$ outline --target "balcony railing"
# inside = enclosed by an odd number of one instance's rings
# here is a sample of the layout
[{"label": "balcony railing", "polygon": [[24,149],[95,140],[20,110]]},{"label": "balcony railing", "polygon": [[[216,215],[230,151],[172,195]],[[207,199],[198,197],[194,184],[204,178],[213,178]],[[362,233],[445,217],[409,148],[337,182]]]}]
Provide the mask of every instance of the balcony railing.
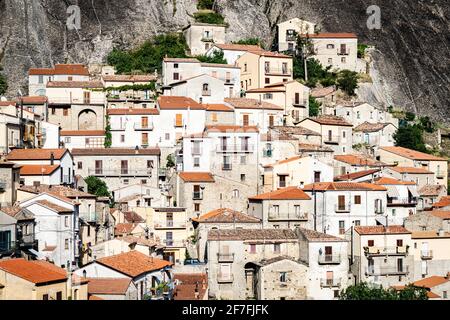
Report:
[{"label": "balcony railing", "polygon": [[234,262],[234,253],[229,253],[225,254],[223,253],[219,253],[217,254],[218,258],[218,262]]},{"label": "balcony railing", "polygon": [[387,203],[387,206],[405,205],[409,205],[414,206],[412,205],[417,205],[418,202],[417,199],[413,198],[398,198],[394,199],[389,199]]},{"label": "balcony railing", "polygon": [[248,145],[243,144],[239,145],[240,144],[235,144],[231,145],[218,145],[216,149],[218,153],[253,153],[255,148],[253,144],[246,144]]},{"label": "balcony railing", "polygon": [[308,101],[305,99],[294,99],[296,98],[292,99],[292,105],[295,106],[300,106],[304,107],[308,105]]},{"label": "balcony railing", "polygon": [[318,263],[323,265],[328,264],[340,264],[341,262],[341,256],[339,255],[326,254],[324,255],[319,255],[318,258]]},{"label": "balcony railing", "polygon": [[96,212],[81,212],[80,211],[79,218],[82,219],[87,222],[97,222],[98,216]]},{"label": "balcony railing", "polygon": [[269,221],[307,221],[308,219],[308,215],[309,214],[301,212],[303,213],[279,213],[281,214],[273,213],[269,213],[268,220]]},{"label": "balcony railing", "polygon": [[127,176],[134,177],[132,176],[147,177],[151,177],[152,175],[152,169],[109,169],[97,168],[95,169],[90,169],[88,170],[88,174],[94,176]]},{"label": "balcony railing", "polygon": [[337,51],[337,55],[349,55],[350,53],[350,49],[338,49]]},{"label": "balcony railing", "polygon": [[339,204],[335,205],[335,212],[339,213],[350,212],[351,208],[351,205],[349,204]]},{"label": "balcony railing", "polygon": [[157,229],[185,229],[186,227],[186,223],[174,221],[166,220],[168,221],[160,221],[154,222],[154,228]]},{"label": "balcony railing", "polygon": [[193,200],[203,200],[203,192],[199,191],[199,192],[194,191],[196,192],[193,192]]},{"label": "balcony railing", "polygon": [[331,288],[339,288],[341,285],[341,279],[333,278],[322,278],[320,281],[321,286],[322,288],[326,287]]},{"label": "balcony railing", "polygon": [[297,39],[297,35],[295,34],[287,34],[286,37],[286,41],[296,41]]},{"label": "balcony railing", "polygon": [[376,247],[374,246],[370,247],[366,246],[365,248],[364,246],[364,252],[366,256],[373,256],[394,255],[396,256],[401,255],[408,255],[409,251],[409,247],[405,246],[401,246],[381,247]]},{"label": "balcony railing", "polygon": [[421,250],[421,259],[425,260],[429,260],[433,258],[433,251],[431,250]]},{"label": "balcony railing", "polygon": [[374,268],[366,268],[366,275],[371,276],[386,276],[393,275],[391,276],[403,275],[407,275],[409,272],[409,267],[405,266],[401,268],[395,267],[379,267],[378,269]]},{"label": "balcony railing", "polygon": [[217,279],[218,283],[232,283],[234,281],[234,277],[233,274],[223,274],[219,272],[217,276]]},{"label": "balcony railing", "polygon": [[33,234],[26,234],[28,235],[23,235],[18,241],[21,246],[25,246],[34,244],[36,242],[35,235]]},{"label": "balcony railing", "polygon": [[134,129],[138,131],[150,131],[154,129],[154,127],[153,123],[149,123],[145,124],[138,122],[134,124]]},{"label": "balcony railing", "polygon": [[324,139],[324,143],[327,144],[339,144],[339,136],[335,135],[331,136],[326,136]]},{"label": "balcony railing", "polygon": [[442,179],[445,178],[445,172],[439,171],[436,172],[436,176],[438,179]]},{"label": "balcony railing", "polygon": [[285,75],[287,76],[292,74],[292,69],[290,68],[281,68],[272,67],[268,68],[265,68],[265,74],[268,75]]}]

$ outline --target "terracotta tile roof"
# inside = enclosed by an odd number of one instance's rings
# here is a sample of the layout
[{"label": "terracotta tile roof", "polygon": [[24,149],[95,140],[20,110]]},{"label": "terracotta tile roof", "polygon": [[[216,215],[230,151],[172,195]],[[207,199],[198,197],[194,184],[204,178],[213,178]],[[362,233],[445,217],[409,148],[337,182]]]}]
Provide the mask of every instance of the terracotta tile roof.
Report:
[{"label": "terracotta tile roof", "polygon": [[103,88],[103,83],[99,81],[51,81],[47,83],[47,88]]},{"label": "terracotta tile roof", "polygon": [[430,171],[423,168],[409,167],[400,167],[396,166],[394,167],[390,167],[390,170],[392,170],[399,173],[416,174],[432,174],[434,173]]},{"label": "terracotta tile roof", "polygon": [[223,50],[238,51],[256,51],[260,50],[261,51],[265,51],[260,46],[256,45],[251,45],[231,44],[215,44],[215,46]]},{"label": "terracotta tile roof", "polygon": [[73,213],[73,210],[57,205],[49,201],[45,200],[38,200],[36,202],[49,209],[58,213],[58,214],[62,214]]},{"label": "terracotta tile roof", "polygon": [[208,281],[207,274],[203,273],[194,273],[190,274],[182,273],[174,274],[174,280],[178,282],[174,291],[174,300],[196,300],[196,288],[198,291],[198,299],[202,299],[205,295],[207,290],[208,285]]},{"label": "terracotta tile roof", "polygon": [[45,104],[47,101],[48,100],[46,96],[23,96],[22,99],[24,105],[36,105]]},{"label": "terracotta tile roof", "polygon": [[50,175],[56,171],[60,166],[61,165],[22,165],[20,169],[20,175],[23,176],[33,176],[46,175]]},{"label": "terracotta tile roof", "polygon": [[209,172],[181,172],[180,171],[179,176],[183,181],[188,182],[211,182],[209,183],[215,182],[213,175]]},{"label": "terracotta tile roof", "polygon": [[186,109],[190,108],[192,110],[205,110],[205,105],[199,103],[190,98],[182,96],[160,96],[158,99],[158,104],[160,109],[163,110],[173,110]]},{"label": "terracotta tile roof", "polygon": [[306,118],[304,121],[309,119],[310,120],[318,123],[322,125],[326,125],[343,126],[347,126],[352,127],[353,125],[348,122],[343,118],[338,116],[328,115],[320,115],[322,116]]},{"label": "terracotta tile roof", "polygon": [[163,61],[166,62],[173,62],[178,63],[176,62],[183,63],[200,63],[200,61],[198,59],[194,58],[164,58]]},{"label": "terracotta tile roof", "polygon": [[233,112],[234,110],[233,108],[224,104],[205,104],[207,112],[208,111],[212,111],[229,112]]},{"label": "terracotta tile roof", "polygon": [[418,192],[420,196],[429,197],[437,197],[443,193],[446,193],[446,187],[443,185],[426,185],[424,186],[418,190]]},{"label": "terracotta tile roof", "polygon": [[48,185],[42,184],[38,186],[21,186],[18,190],[36,194],[43,193],[47,193],[51,195],[57,195],[64,198],[67,200],[78,198],[96,198],[96,196],[82,191],[65,186],[59,185]]},{"label": "terracotta tile roof", "polygon": [[100,295],[124,295],[127,291],[130,286],[131,282],[131,278],[88,278],[89,281],[88,286],[88,293],[91,295],[99,294]]},{"label": "terracotta tile roof", "polygon": [[131,224],[138,223],[142,223],[146,221],[138,214],[135,212],[132,211],[128,212],[123,212],[124,218],[128,223],[133,223]]},{"label": "terracotta tile roof", "polygon": [[431,211],[430,214],[436,217],[440,218],[444,220],[450,220],[450,211]]},{"label": "terracotta tile roof", "polygon": [[88,299],[90,301],[104,301],[104,299],[99,297],[95,295],[90,295]]},{"label": "terracotta tile roof", "polygon": [[105,135],[105,131],[103,130],[64,130],[60,131],[60,133],[61,136],[103,136]]},{"label": "terracotta tile roof", "polygon": [[330,87],[320,88],[313,88],[311,91],[311,96],[315,98],[321,98],[336,92],[336,88],[333,86],[328,86]]},{"label": "terracotta tile roof", "polygon": [[302,190],[296,187],[288,187],[286,188],[282,188],[275,191],[270,192],[262,194],[247,198],[250,200],[310,200],[311,198]]},{"label": "terracotta tile roof", "polygon": [[450,232],[443,232],[445,233],[441,236],[438,231],[413,231],[411,237],[413,239],[436,239],[440,238],[442,239],[446,239],[450,238]]},{"label": "terracotta tile roof", "polygon": [[330,147],[312,144],[299,143],[298,145],[299,147],[299,151],[302,152],[333,152],[333,148],[332,150]]},{"label": "terracotta tile roof", "polygon": [[84,66],[86,65],[80,64],[56,64],[54,70],[54,74],[57,75],[78,75],[89,76],[89,72],[87,67]]},{"label": "terracotta tile roof", "polygon": [[260,131],[259,130],[257,126],[248,126],[228,125],[210,125],[205,127],[205,131],[208,132],[236,132],[234,133],[241,132],[252,132],[256,133]]},{"label": "terracotta tile roof", "polygon": [[139,245],[151,247],[155,247],[157,245],[156,242],[153,241],[148,239],[138,237],[130,235],[122,237],[121,236],[121,240],[122,240],[131,244],[131,243],[135,243]]},{"label": "terracotta tile roof", "polygon": [[280,106],[270,103],[263,101],[262,102],[256,99],[242,98],[225,98],[224,101],[232,106],[236,109],[247,109],[276,110],[280,110],[280,111],[284,110],[284,108]]},{"label": "terracotta tile roof", "polygon": [[381,185],[416,185],[416,183],[412,181],[401,181],[393,178],[385,177],[380,177],[375,180],[374,184]]},{"label": "terracotta tile roof", "polygon": [[115,234],[116,236],[121,235],[128,235],[136,228],[137,224],[129,223],[119,223],[115,225]]},{"label": "terracotta tile roof", "polygon": [[298,238],[294,231],[290,229],[213,229],[208,232],[208,240],[217,241],[228,241],[226,240],[235,241],[258,240],[284,240],[288,241],[293,240],[297,240]]},{"label": "terracotta tile roof", "polygon": [[381,147],[380,149],[406,158],[415,160],[436,161],[447,161],[447,159],[446,159],[421,152],[409,149],[408,148],[398,147],[392,146],[394,147]]},{"label": "terracotta tile roof", "polygon": [[402,226],[398,225],[392,225],[387,227],[380,225],[378,226],[358,226],[354,227],[354,229],[358,234],[363,235],[373,235],[392,234],[411,234],[411,232],[406,229]]},{"label": "terracotta tile roof", "polygon": [[6,106],[4,107],[12,106],[16,106],[16,102],[14,101],[0,101],[0,106]]},{"label": "terracotta tile roof", "polygon": [[258,93],[275,92],[285,92],[286,90],[283,86],[282,88],[276,87],[267,87],[263,88],[260,88],[250,89],[245,92],[250,93]]},{"label": "terracotta tile roof", "polygon": [[292,56],[287,55],[276,52],[267,51],[261,50],[249,50],[247,52],[260,56],[276,58],[281,58],[292,59]]},{"label": "terracotta tile roof", "polygon": [[153,257],[149,257],[137,251],[131,251],[129,252],[120,254],[108,257],[101,258],[95,261],[100,264],[108,267],[124,274],[133,278],[149,272],[160,270],[164,268],[174,265],[170,262]]},{"label": "terracotta tile roof", "polygon": [[231,209],[225,208],[220,208],[222,209],[217,209],[209,212],[203,215],[198,218],[191,219],[196,222],[205,223],[259,223],[262,221],[257,218]]},{"label": "terracotta tile roof", "polygon": [[30,68],[29,71],[29,75],[54,75],[54,69],[52,68]]},{"label": "terracotta tile roof", "polygon": [[325,39],[334,38],[357,38],[357,35],[354,33],[320,33],[316,34],[308,34],[308,37],[311,38],[327,38]]},{"label": "terracotta tile roof", "polygon": [[106,75],[102,76],[103,80],[109,82],[148,82],[155,81],[157,78],[153,75]]},{"label": "terracotta tile roof", "polygon": [[55,160],[61,160],[62,158],[68,150],[64,148],[65,149],[15,149],[10,152],[7,156],[7,160],[13,161],[16,160],[51,160],[51,154],[53,154]]},{"label": "terracotta tile roof", "polygon": [[1,206],[0,211],[12,217],[14,217],[23,210],[22,209],[22,208],[18,206],[10,206],[6,207],[2,207]]},{"label": "terracotta tile roof", "polygon": [[303,228],[298,228],[297,230],[302,234],[303,234],[306,239],[311,242],[347,242],[348,240],[328,234],[327,234],[312,230]]},{"label": "terracotta tile roof", "polygon": [[366,170],[352,173],[338,176],[333,179],[336,181],[343,181],[354,180],[367,176],[372,175],[381,171],[380,169],[369,169],[371,170]]},{"label": "terracotta tile roof", "polygon": [[59,269],[59,271],[55,271],[55,269],[48,266],[50,263],[42,261],[40,262],[32,261],[28,261],[21,258],[20,259],[0,260],[0,269],[1,269],[9,273],[26,280],[35,284],[42,284],[54,282],[61,282],[67,280],[67,276],[65,270],[54,266],[54,267]]},{"label": "terracotta tile roof", "polygon": [[441,208],[445,207],[450,206],[450,196],[444,196],[437,202],[433,204],[433,207],[436,208]]},{"label": "terracotta tile roof", "polygon": [[388,191],[385,187],[369,183],[357,182],[320,182],[322,183],[317,183],[306,185],[303,190],[311,192],[312,190],[319,191],[338,191],[342,190],[347,191]]},{"label": "terracotta tile roof", "polygon": [[108,115],[159,115],[160,113],[158,109],[156,108],[131,108],[133,109],[127,108],[122,108],[120,109],[108,109],[107,112]]},{"label": "terracotta tile roof", "polygon": [[391,125],[393,124],[389,123],[373,123],[365,122],[361,124],[353,129],[354,131],[359,132],[377,132],[385,128],[386,126]]},{"label": "terracotta tile roof", "polygon": [[376,167],[387,166],[385,163],[371,159],[372,158],[365,157],[361,155],[354,154],[352,155],[338,155],[334,156],[335,160],[349,164],[353,166],[371,166]]},{"label": "terracotta tile roof", "polygon": [[240,67],[236,65],[231,64],[227,64],[209,63],[201,63],[201,66],[204,67],[209,68],[207,67],[216,68],[227,68],[240,69]]},{"label": "terracotta tile roof", "polygon": [[110,148],[104,149],[106,148],[88,149],[78,149],[76,148],[71,151],[74,156],[102,156],[125,155],[160,155],[161,150],[157,147],[151,147],[149,148],[140,148],[137,150],[134,148]]},{"label": "terracotta tile roof", "polygon": [[[441,298],[440,296],[433,292],[429,291],[427,291],[427,297],[430,299],[437,299]],[[405,288],[405,286],[401,285],[395,285],[397,286],[393,286],[391,287],[398,291],[406,289]]]},{"label": "terracotta tile roof", "polygon": [[292,162],[299,160],[303,158],[302,156],[295,156],[293,157],[281,160],[278,161],[272,164],[270,164],[263,167],[267,168],[270,168],[275,166],[278,165],[286,164]]}]

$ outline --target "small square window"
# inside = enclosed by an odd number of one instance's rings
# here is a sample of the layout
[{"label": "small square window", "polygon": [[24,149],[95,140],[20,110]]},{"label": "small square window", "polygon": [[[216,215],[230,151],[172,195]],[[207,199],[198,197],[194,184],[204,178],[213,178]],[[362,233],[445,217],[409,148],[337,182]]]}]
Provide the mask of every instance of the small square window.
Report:
[{"label": "small square window", "polygon": [[246,175],[245,174],[241,174],[241,182],[245,182],[246,178]]},{"label": "small square window", "polygon": [[200,204],[199,203],[195,203],[194,206],[194,210],[195,212],[199,212],[200,210]]},{"label": "small square window", "polygon": [[81,170],[82,168],[83,170],[83,164],[80,160],[77,164],[77,168]]}]

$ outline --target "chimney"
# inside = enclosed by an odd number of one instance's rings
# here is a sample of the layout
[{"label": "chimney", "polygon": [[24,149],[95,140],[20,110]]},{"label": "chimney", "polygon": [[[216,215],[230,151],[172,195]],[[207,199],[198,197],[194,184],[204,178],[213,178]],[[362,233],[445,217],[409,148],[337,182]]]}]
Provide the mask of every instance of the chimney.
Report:
[{"label": "chimney", "polygon": [[54,161],[55,159],[54,154],[55,153],[51,152],[50,157],[50,165],[54,165]]}]

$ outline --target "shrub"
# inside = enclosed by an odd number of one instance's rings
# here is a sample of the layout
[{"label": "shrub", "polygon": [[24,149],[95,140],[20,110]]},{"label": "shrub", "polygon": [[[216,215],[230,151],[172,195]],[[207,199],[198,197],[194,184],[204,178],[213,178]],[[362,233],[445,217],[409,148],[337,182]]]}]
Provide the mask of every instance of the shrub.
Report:
[{"label": "shrub", "polygon": [[394,135],[395,143],[396,146],[404,147],[422,152],[428,152],[423,137],[423,131],[421,127],[417,125],[412,125],[406,124],[406,125],[399,127],[397,131]]},{"label": "shrub", "polygon": [[405,120],[410,122],[415,120],[416,116],[414,113],[410,112],[406,112],[405,115]]},{"label": "shrub", "polygon": [[256,45],[261,46],[261,40],[258,38],[246,38],[248,39],[243,39],[236,41],[232,42],[235,44],[246,45]]},{"label": "shrub", "polygon": [[358,87],[358,76],[357,72],[352,71],[348,70],[343,70],[338,73],[336,83],[338,88],[344,91],[347,95],[351,96],[355,95],[355,91]]},{"label": "shrub", "polygon": [[368,45],[362,44],[358,44],[357,51],[357,57],[360,58],[364,58],[365,56],[365,50],[367,49]]},{"label": "shrub", "polygon": [[224,52],[222,51],[215,51],[212,56],[201,55],[195,57],[200,61],[205,63],[224,64],[228,64],[227,60],[224,57]]},{"label": "shrub", "polygon": [[99,197],[111,197],[111,195],[105,182],[97,177],[93,176],[90,176],[85,179],[86,184],[87,182],[88,189],[88,193],[95,195]]},{"label": "shrub", "polygon": [[213,10],[214,0],[198,0],[197,9],[201,10],[204,9]]},{"label": "shrub", "polygon": [[341,292],[339,296],[339,300],[428,300],[427,290],[422,287],[417,287],[411,284],[407,286],[401,290],[397,290],[393,288],[385,289],[383,287],[375,285],[369,285],[366,283],[360,283],[360,284],[348,287]]},{"label": "shrub", "polygon": [[216,12],[195,12],[194,15],[195,21],[200,23],[215,24],[219,25],[221,24],[225,24],[225,20],[223,16],[220,14]]},{"label": "shrub", "polygon": [[321,104],[313,97],[310,94],[309,99],[309,116],[314,117],[314,116],[318,116],[320,107]]}]

